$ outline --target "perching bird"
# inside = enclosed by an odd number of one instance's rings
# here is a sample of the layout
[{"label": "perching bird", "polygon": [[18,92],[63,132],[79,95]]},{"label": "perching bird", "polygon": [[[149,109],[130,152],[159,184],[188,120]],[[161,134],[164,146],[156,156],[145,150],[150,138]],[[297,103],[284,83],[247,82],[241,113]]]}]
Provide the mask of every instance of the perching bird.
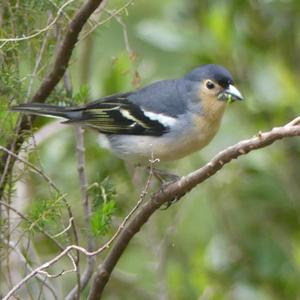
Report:
[{"label": "perching bird", "polygon": [[105,139],[108,146],[117,156],[127,161],[132,161],[136,163],[147,163],[152,156],[163,161],[179,159],[201,149],[208,144],[218,131],[227,102],[244,99],[234,84],[231,74],[223,67],[212,64],[208,64],[197,67],[180,79],[158,81],[136,91],[117,94],[99,99],[82,106],[66,107],[36,103],[31,103],[14,106],[11,110],[16,111],[65,119],[64,123],[78,125],[98,131],[101,135],[102,142]]}]

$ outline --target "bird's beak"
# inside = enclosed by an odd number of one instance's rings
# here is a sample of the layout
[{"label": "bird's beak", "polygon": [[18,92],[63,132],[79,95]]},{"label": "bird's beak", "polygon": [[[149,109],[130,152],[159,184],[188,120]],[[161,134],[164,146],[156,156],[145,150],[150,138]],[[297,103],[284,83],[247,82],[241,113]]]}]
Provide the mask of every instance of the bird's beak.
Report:
[{"label": "bird's beak", "polygon": [[218,96],[218,99],[221,100],[230,102],[238,100],[242,100],[244,99],[241,93],[240,92],[234,85],[231,84],[227,87],[229,88],[224,89]]}]

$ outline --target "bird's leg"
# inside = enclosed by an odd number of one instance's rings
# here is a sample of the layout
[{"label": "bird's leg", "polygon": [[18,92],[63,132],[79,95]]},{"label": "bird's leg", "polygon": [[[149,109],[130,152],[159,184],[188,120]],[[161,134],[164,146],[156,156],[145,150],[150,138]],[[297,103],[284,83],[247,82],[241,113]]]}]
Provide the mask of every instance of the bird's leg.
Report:
[{"label": "bird's leg", "polygon": [[176,175],[177,174],[172,174],[162,170],[156,168],[152,168],[153,175],[159,180],[162,184],[167,185],[176,181],[180,179],[180,176]]},{"label": "bird's leg", "polygon": [[[162,170],[156,168],[152,168],[153,175],[159,180],[161,184],[160,189],[163,191],[166,187],[167,186],[172,183],[175,182],[181,178],[181,177],[175,174],[172,174]],[[161,208],[164,210],[166,209],[178,200],[177,198],[174,198],[165,203],[165,205]]]}]

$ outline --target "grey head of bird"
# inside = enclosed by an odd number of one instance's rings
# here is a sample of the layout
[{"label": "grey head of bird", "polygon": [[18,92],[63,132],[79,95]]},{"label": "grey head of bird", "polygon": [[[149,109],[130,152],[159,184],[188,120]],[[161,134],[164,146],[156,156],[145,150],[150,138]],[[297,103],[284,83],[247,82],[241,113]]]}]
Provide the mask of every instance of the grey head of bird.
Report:
[{"label": "grey head of bird", "polygon": [[232,76],[229,71],[225,68],[221,66],[213,64],[207,64],[198,67],[189,72],[184,78],[191,81],[201,82],[200,90],[205,94],[209,96],[216,97],[219,101],[223,101],[232,102],[238,100],[243,100],[243,97],[239,91],[234,85],[234,81]]}]

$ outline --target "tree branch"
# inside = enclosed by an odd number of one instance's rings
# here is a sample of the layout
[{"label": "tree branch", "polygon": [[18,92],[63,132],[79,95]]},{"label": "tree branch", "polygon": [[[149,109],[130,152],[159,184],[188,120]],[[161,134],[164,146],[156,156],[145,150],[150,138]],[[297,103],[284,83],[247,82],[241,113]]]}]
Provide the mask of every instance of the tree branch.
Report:
[{"label": "tree branch", "polygon": [[167,187],[153,195],[150,201],[146,202],[132,219],[127,224],[115,242],[110,252],[98,269],[94,277],[88,300],[93,300],[100,299],[113,270],[129,243],[134,236],[148,220],[151,215],[165,203],[175,198],[179,199],[199,184],[212,176],[226,164],[242,155],[254,150],[265,147],[282,138],[289,137],[300,136],[300,125],[296,125],[300,123],[300,116],[284,126],[273,128],[271,131],[263,133],[259,132],[256,136],[250,139],[242,141],[222,151],[214,157],[211,161],[201,168],[183,177],[177,181],[168,185]]},{"label": "tree branch", "polygon": [[[84,25],[88,19],[101,3],[104,0],[87,0],[77,12],[69,24],[65,36],[59,49],[56,55],[52,71],[46,76],[41,85],[31,100],[31,102],[44,102],[61,79],[66,70],[80,33]],[[23,133],[30,129],[29,120],[33,120],[35,118],[22,115],[20,118],[14,131],[15,133],[14,137],[9,140],[5,148],[17,154],[19,151],[24,140]],[[0,158],[0,172],[1,176],[0,195],[0,200],[2,197],[7,180],[7,176],[11,171],[16,160],[5,151]]]},{"label": "tree branch", "polygon": [[[90,218],[91,214],[91,206],[88,195],[88,181],[86,172],[85,167],[85,154],[84,139],[83,135],[84,131],[81,127],[76,127],[76,141],[78,161],[78,172],[80,185],[81,195],[82,204],[87,237],[87,250],[92,253],[94,246],[94,241],[93,236],[91,230]],[[95,264],[95,256],[87,256],[87,266],[77,285],[71,291],[66,298],[67,300],[80,299],[80,292],[85,288],[89,281],[93,273]]]}]

